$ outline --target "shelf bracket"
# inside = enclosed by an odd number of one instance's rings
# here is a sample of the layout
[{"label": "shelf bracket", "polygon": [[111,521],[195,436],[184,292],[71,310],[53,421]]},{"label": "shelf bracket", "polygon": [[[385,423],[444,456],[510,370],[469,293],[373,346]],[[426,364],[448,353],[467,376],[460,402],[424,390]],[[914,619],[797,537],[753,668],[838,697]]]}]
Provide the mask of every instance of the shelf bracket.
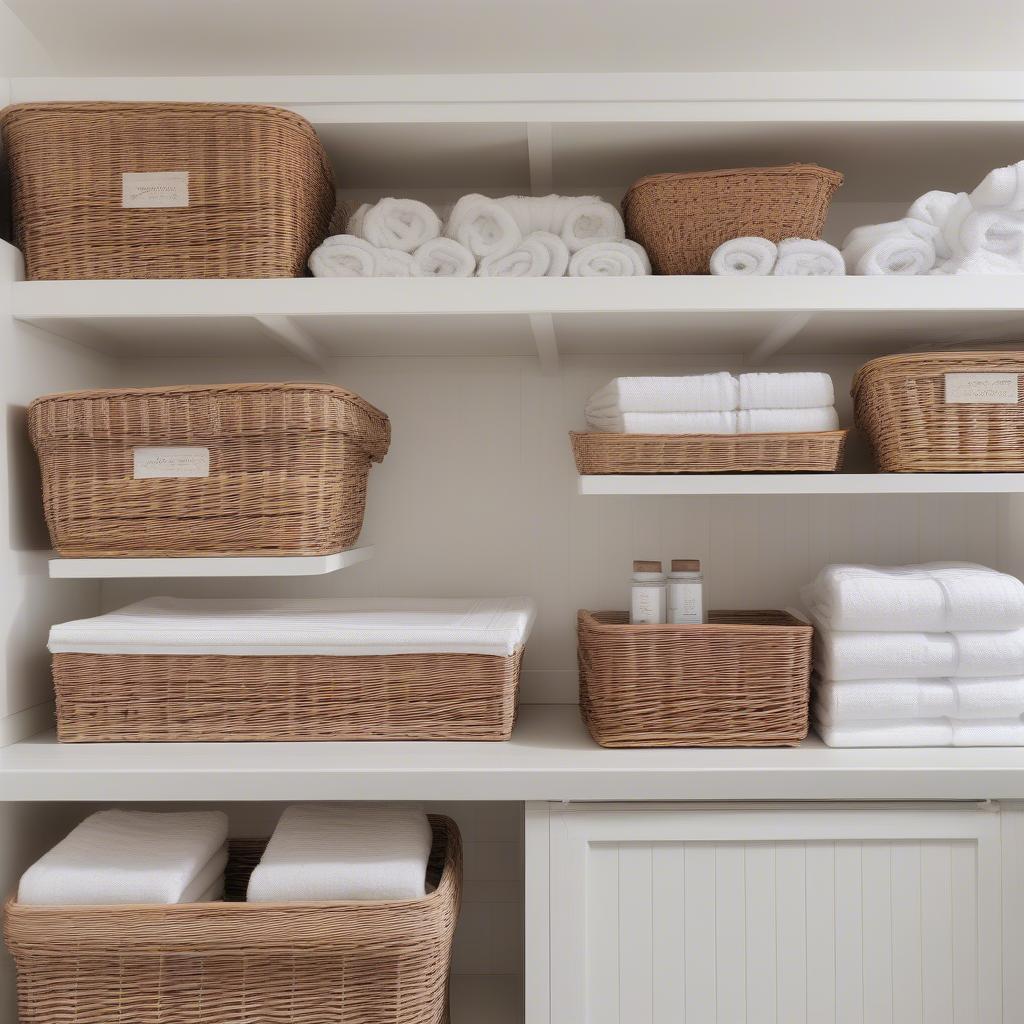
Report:
[{"label": "shelf bracket", "polygon": [[551,123],[527,123],[527,144],[531,192],[535,197],[551,194],[553,190],[553,129]]},{"label": "shelf bracket", "polygon": [[289,352],[304,361],[323,369],[327,361],[326,354],[319,342],[292,318],[285,316],[254,316],[255,320],[266,332],[272,336]]},{"label": "shelf bracket", "polygon": [[556,333],[552,314],[536,313],[529,315],[530,326],[534,339],[542,372],[546,374],[556,374],[559,370],[560,364]]},{"label": "shelf bracket", "polygon": [[792,343],[811,321],[813,315],[809,312],[799,312],[786,317],[782,320],[761,340],[748,357],[748,362],[753,365],[760,365]]}]

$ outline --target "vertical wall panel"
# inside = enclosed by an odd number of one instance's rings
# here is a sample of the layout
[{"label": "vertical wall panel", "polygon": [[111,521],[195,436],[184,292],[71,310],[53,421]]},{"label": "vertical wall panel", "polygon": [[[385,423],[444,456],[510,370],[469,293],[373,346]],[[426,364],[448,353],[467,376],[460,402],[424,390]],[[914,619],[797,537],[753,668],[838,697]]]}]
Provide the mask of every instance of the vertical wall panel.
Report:
[{"label": "vertical wall panel", "polygon": [[684,1020],[685,1008],[685,914],[684,905],[685,851],[681,845],[659,844],[652,849],[652,884],[651,888],[653,948],[652,952],[653,1016],[655,1024],[677,1024]]},{"label": "vertical wall panel", "polygon": [[902,1024],[924,1024],[922,995],[921,868],[921,843],[907,843],[894,844],[892,851],[892,868],[893,1020]]},{"label": "vertical wall panel", "polygon": [[746,1024],[746,958],[745,851],[741,846],[723,844],[715,847],[716,877],[716,990],[717,1020],[721,1024]]},{"label": "vertical wall panel", "polygon": [[836,922],[836,986],[837,1024],[873,1024],[864,1017],[862,848],[860,843],[838,843],[836,850]]},{"label": "vertical wall panel", "polygon": [[776,935],[774,898],[775,848],[770,844],[749,844],[745,850],[746,966],[748,1019],[749,1024],[776,1024]]},{"label": "vertical wall panel", "polygon": [[620,927],[619,916],[619,849],[613,846],[595,846],[591,852],[587,867],[588,900],[586,909],[587,919],[587,1024],[612,1024],[619,1021],[619,981],[620,975],[619,952]]},{"label": "vertical wall panel", "polygon": [[835,992],[836,968],[835,916],[835,872],[836,852],[834,843],[807,843],[805,885],[806,889],[807,1017],[812,1024],[836,1024]]},{"label": "vertical wall panel", "polygon": [[924,1019],[929,1024],[953,1024],[952,966],[952,933],[951,854],[949,845],[937,844],[924,844],[922,848],[921,868],[922,941]]},{"label": "vertical wall panel", "polygon": [[652,994],[653,985],[652,966],[653,943],[652,938],[652,849],[648,846],[627,845],[619,850],[619,960],[620,988],[619,995],[620,1019],[633,1021],[637,1024],[651,1024],[653,1017]]},{"label": "vertical wall panel", "polygon": [[779,846],[776,851],[775,889],[777,957],[776,961],[777,983],[777,1008],[779,1020],[788,1024],[804,1024],[807,1020],[806,992],[807,980],[806,856],[804,843],[787,843]]},{"label": "vertical wall panel", "polygon": [[704,844],[691,844],[685,849],[685,950],[684,961],[686,978],[685,987],[685,1008],[687,1021],[716,1021],[716,904],[715,847]]},{"label": "vertical wall panel", "polygon": [[862,888],[864,1017],[873,1024],[893,1024],[892,968],[893,948],[892,925],[891,844],[886,843],[865,843],[862,850]]}]

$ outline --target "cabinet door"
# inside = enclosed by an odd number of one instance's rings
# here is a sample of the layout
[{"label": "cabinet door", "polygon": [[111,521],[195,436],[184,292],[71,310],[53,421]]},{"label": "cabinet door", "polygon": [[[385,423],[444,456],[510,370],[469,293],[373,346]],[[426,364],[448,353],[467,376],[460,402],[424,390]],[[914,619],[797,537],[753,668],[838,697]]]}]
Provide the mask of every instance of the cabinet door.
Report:
[{"label": "cabinet door", "polygon": [[975,805],[861,807],[857,806],[713,807],[631,805],[560,805],[550,809],[550,1020],[559,1024],[963,1024],[1001,1024],[999,814]]}]

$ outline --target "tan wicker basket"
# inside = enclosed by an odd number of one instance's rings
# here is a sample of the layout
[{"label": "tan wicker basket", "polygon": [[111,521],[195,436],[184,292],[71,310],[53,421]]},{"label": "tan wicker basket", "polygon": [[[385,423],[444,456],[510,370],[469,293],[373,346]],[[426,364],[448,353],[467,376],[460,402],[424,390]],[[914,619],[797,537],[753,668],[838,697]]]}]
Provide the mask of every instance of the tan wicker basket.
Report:
[{"label": "tan wicker basket", "polygon": [[[856,373],[852,386],[856,423],[873,447],[878,469],[889,472],[1024,472],[1024,352],[944,352],[889,356],[870,361]],[[962,374],[1005,374],[994,394],[987,389],[987,380],[957,378]],[[947,382],[952,390],[949,396],[969,399],[963,403],[947,401]]]},{"label": "tan wicker basket", "polygon": [[844,179],[840,173],[810,164],[794,164],[786,166],[659,174],[641,178],[628,189],[622,204],[628,237],[638,242],[648,251],[655,273],[665,275],[708,274],[711,254],[723,242],[741,236],[762,236],[777,242],[786,237],[818,238],[824,225],[832,196]]},{"label": "tan wicker basket", "polygon": [[[361,531],[370,462],[382,461],[390,442],[388,417],[352,392],[327,384],[276,383],[83,391],[41,397],[29,405],[29,431],[41,464],[44,507],[53,545],[63,556],[98,557],[313,555],[333,553],[352,545]],[[208,475],[145,477],[136,465],[136,449],[154,448],[208,449]]]},{"label": "tan wicker basket", "polygon": [[781,611],[712,611],[709,625],[629,625],[626,612],[578,612],[578,650],[581,712],[592,737],[604,747],[649,747],[794,746],[807,735],[812,627]]},{"label": "tan wicker basket", "polygon": [[500,741],[509,739],[516,719],[522,651],[509,657],[469,654],[419,654],[376,656],[319,656],[111,655],[59,653],[52,658],[57,704],[58,739],[62,742],[179,742],[411,740]]},{"label": "tan wicker basket", "polygon": [[[28,279],[177,278],[258,278],[303,276],[309,255],[325,236],[335,203],[333,176],[325,152],[311,125],[302,116],[274,107],[243,104],[181,103],[88,103],[24,103],[7,108],[0,117],[0,135],[11,169],[15,242],[24,252]],[[124,178],[136,174],[163,175],[156,179]],[[171,193],[163,198],[152,199],[153,189]],[[141,199],[130,194],[134,186],[146,195]],[[139,201],[164,205],[131,206]]]},{"label": "tan wicker basket", "polygon": [[771,472],[834,472],[841,468],[847,430],[822,432],[734,435],[659,435],[570,432],[578,472],[582,475]]},{"label": "tan wicker basket", "polygon": [[[228,1024],[278,1021],[296,1024],[441,1024],[446,1021],[452,945],[461,899],[462,853],[458,828],[451,819],[431,815],[435,843],[427,876],[436,887],[421,899],[377,902],[271,903],[226,902],[170,906],[140,905],[74,907],[22,906],[12,899],[6,905],[5,935],[18,971],[19,1024]],[[233,842],[227,880],[228,897],[241,898],[265,842]]]}]

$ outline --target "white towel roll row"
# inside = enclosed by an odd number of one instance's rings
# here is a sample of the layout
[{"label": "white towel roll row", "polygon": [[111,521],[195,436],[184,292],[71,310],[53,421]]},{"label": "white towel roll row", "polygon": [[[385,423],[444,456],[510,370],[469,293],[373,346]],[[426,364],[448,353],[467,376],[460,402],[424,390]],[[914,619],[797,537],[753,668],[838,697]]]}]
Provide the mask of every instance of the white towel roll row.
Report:
[{"label": "white towel roll row", "polygon": [[842,255],[836,247],[822,240],[794,238],[787,238],[777,244],[766,238],[755,236],[744,236],[726,241],[715,250],[710,259],[710,273],[719,276],[843,276],[847,271]]}]

